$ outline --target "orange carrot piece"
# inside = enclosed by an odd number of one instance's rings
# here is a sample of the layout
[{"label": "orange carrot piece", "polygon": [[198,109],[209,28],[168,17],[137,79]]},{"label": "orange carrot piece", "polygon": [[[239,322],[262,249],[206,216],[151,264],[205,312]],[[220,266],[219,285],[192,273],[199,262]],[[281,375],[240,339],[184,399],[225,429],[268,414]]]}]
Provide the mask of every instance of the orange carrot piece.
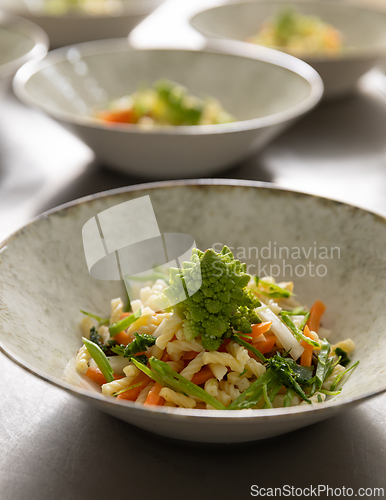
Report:
[{"label": "orange carrot piece", "polygon": [[121,399],[135,401],[137,398],[142,389],[148,384],[151,379],[145,374],[142,371],[133,381],[131,385],[136,386],[137,384],[141,384],[138,386],[118,394],[117,399]]},{"label": "orange carrot piece", "polygon": [[325,304],[321,301],[320,300],[316,300],[310,311],[310,316],[308,320],[307,324],[310,330],[311,331],[318,332],[320,325],[321,318],[326,308]]},{"label": "orange carrot piece", "polygon": [[[300,345],[304,348],[304,350],[301,356],[301,365],[304,366],[311,366],[312,362],[313,346],[309,344],[303,340]],[[311,333],[309,328],[308,325],[306,325],[303,332],[306,337],[311,338]]]},{"label": "orange carrot piece", "polygon": [[144,405],[154,405],[163,406],[164,402],[165,402],[164,398],[160,396],[160,392],[163,387],[162,385],[157,382],[156,382],[152,388],[149,392],[146,399],[144,403]]},{"label": "orange carrot piece", "polygon": [[114,123],[124,123],[131,124],[136,122],[138,118],[135,112],[129,108],[125,110],[109,111],[104,111],[98,114],[98,118],[104,121]]},{"label": "orange carrot piece", "polygon": [[170,356],[166,350],[165,350],[161,358],[161,362],[162,361],[166,362],[171,360]]},{"label": "orange carrot piece", "polygon": [[129,312],[123,312],[120,317],[121,320],[131,315],[133,313]]},{"label": "orange carrot piece", "polygon": [[[107,382],[104,376],[100,370],[99,368],[93,367],[89,367],[85,375],[92,380],[101,386]],[[124,377],[122,375],[114,374],[114,380],[118,380]]]},{"label": "orange carrot piece", "polygon": [[272,335],[266,335],[266,340],[262,342],[258,342],[252,343],[253,347],[254,347],[259,350],[262,354],[264,354],[271,351],[274,346],[276,342],[276,336]]},{"label": "orange carrot piece", "polygon": [[191,360],[195,358],[198,354],[198,352],[193,351],[189,351],[185,353],[182,358],[184,360]]},{"label": "orange carrot piece", "polygon": [[206,381],[213,377],[213,374],[209,366],[204,366],[199,372],[194,375],[191,381],[195,384],[198,385],[204,384]]},{"label": "orange carrot piece", "polygon": [[265,334],[270,328],[272,324],[272,322],[265,322],[253,325],[252,326],[252,333],[248,334],[252,337],[252,340],[259,337],[261,334]]},{"label": "orange carrot piece", "polygon": [[131,342],[130,336],[123,331],[119,333],[114,337],[114,340],[116,340],[118,344],[127,345]]}]

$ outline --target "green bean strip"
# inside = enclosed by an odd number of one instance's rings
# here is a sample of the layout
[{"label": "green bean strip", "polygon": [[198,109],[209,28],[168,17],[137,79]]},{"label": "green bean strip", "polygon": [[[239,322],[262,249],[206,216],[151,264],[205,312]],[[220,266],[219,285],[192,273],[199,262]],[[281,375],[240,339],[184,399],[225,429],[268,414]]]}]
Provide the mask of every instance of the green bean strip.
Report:
[{"label": "green bean strip", "polygon": [[331,391],[335,391],[334,390],[344,375],[346,374],[357,367],[359,363],[359,361],[356,362],[356,363],[347,369],[336,377],[330,389]]},{"label": "green bean strip", "polygon": [[129,387],[123,389],[119,391],[112,394],[112,396],[117,396],[122,393],[127,392],[127,391],[138,387],[142,385],[142,382],[139,382],[139,383],[132,385]]},{"label": "green bean strip", "polygon": [[82,341],[90,355],[94,360],[100,370],[108,383],[114,381],[113,370],[107,358],[99,346],[94,343],[83,337]]},{"label": "green bean strip", "polygon": [[85,315],[98,321],[100,325],[105,325],[109,322],[109,318],[103,318],[96,315],[88,312],[86,311],[80,310],[81,313]]},{"label": "green bean strip", "polygon": [[195,397],[210,405],[214,408],[220,410],[224,410],[227,408],[222,403],[209,394],[203,389],[176,372],[172,370],[168,364],[159,360],[154,357],[150,357],[149,362],[152,369],[150,369],[133,358],[132,361],[138,369],[142,371],[151,378],[162,385],[170,388],[178,392],[186,394],[189,396]]},{"label": "green bean strip", "polygon": [[267,404],[267,400],[263,408],[264,409],[269,408],[273,408],[273,403],[275,398],[278,394],[283,385],[282,384],[281,382],[275,385],[270,392],[268,398],[270,405]]},{"label": "green bean strip", "polygon": [[281,315],[281,319],[284,324],[290,329],[296,339],[300,342],[303,340],[307,343],[316,347],[320,347],[319,343],[305,336],[294,324],[288,315]]},{"label": "green bean strip", "polygon": [[113,337],[121,332],[125,330],[138,319],[141,315],[141,310],[138,310],[135,314],[131,314],[131,315],[109,326],[109,331],[111,336]]},{"label": "green bean strip", "polygon": [[295,391],[293,389],[289,388],[288,388],[284,398],[283,407],[290,407],[291,405],[291,403],[295,395]]}]

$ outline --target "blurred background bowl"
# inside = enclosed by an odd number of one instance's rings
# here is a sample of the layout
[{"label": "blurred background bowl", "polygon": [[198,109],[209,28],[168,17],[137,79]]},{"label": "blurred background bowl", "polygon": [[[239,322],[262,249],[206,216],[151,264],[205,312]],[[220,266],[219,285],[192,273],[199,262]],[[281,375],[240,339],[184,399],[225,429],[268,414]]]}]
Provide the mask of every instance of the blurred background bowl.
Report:
[{"label": "blurred background bowl", "polygon": [[[332,25],[342,33],[344,38],[344,47],[342,53],[336,56],[327,56],[303,55],[299,56],[316,69],[323,79],[326,97],[337,97],[352,91],[361,76],[378,64],[386,61],[386,12],[381,10],[371,10],[366,7],[334,2],[280,1],[253,1],[249,2],[232,3],[212,8],[201,12],[192,17],[190,25],[207,37],[216,37],[236,40],[252,46],[246,40],[259,32],[263,23],[286,6],[293,6],[301,13],[307,15],[314,15]],[[289,52],[296,57],[299,53]]]},{"label": "blurred background bowl", "polygon": [[[126,40],[113,40],[88,43],[51,52],[41,63],[25,66],[15,77],[14,88],[19,98],[27,104],[38,107],[63,124],[67,125],[87,144],[93,149],[99,159],[117,169],[150,178],[184,177],[206,175],[232,165],[261,148],[295,120],[315,106],[320,99],[323,91],[321,79],[313,69],[301,61],[283,53],[262,47],[255,51],[253,58],[207,51],[179,50],[136,50],[129,47]],[[108,124],[94,118],[96,112],[108,106],[111,101],[136,91],[139,84],[151,85],[160,78],[166,78],[186,86],[193,95],[207,95],[219,99],[225,110],[234,115],[238,121],[219,125],[161,127],[145,130],[140,125]]]},{"label": "blurred background bowl", "polygon": [[22,65],[34,58],[42,58],[47,52],[49,43],[48,38],[44,31],[34,24],[21,18],[0,12],[0,91],[8,87],[12,77]]},{"label": "blurred background bowl", "polygon": [[[24,17],[39,25],[49,36],[51,48],[55,48],[92,40],[113,38],[127,36],[139,23],[161,4],[164,0],[117,0],[105,2],[106,6],[105,11],[101,1],[95,0],[94,5],[99,4],[99,8],[95,7],[87,10],[80,8],[59,9],[55,12],[48,7],[49,2],[45,0],[30,1],[26,0],[0,0],[0,8]],[[87,4],[92,6],[92,1]]]}]

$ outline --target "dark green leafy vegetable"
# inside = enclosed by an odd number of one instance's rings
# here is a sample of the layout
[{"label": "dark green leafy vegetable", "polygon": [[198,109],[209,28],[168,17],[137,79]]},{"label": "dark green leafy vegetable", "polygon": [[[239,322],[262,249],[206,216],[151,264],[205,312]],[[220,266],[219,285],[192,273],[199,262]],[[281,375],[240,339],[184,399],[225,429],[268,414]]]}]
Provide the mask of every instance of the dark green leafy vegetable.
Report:
[{"label": "dark green leafy vegetable", "polygon": [[293,389],[301,398],[311,404],[311,402],[301,386],[302,385],[307,385],[311,379],[313,371],[312,367],[306,367],[295,364],[297,363],[291,358],[283,358],[278,353],[268,360],[267,367],[273,371],[274,373],[280,380],[285,387]]},{"label": "dark green leafy vegetable", "polygon": [[338,347],[337,347],[334,352],[339,358],[340,356],[339,363],[339,364],[345,367],[351,362],[350,358],[348,356],[347,352],[342,349]]},{"label": "dark green leafy vegetable", "polygon": [[163,386],[168,387],[176,391],[199,399],[210,405],[214,408],[220,410],[227,409],[224,405],[215,398],[207,393],[206,391],[176,372],[172,370],[168,364],[153,357],[150,357],[149,362],[151,369],[141,364],[134,357],[132,360],[136,367],[142,371],[151,378]]},{"label": "dark green leafy vegetable", "polygon": [[107,350],[107,347],[103,345],[103,341],[101,336],[97,331],[94,326],[90,329],[90,341],[94,343],[104,352]]},{"label": "dark green leafy vegetable", "polygon": [[94,360],[100,370],[108,383],[114,381],[113,370],[107,358],[99,346],[89,340],[85,338],[82,338],[83,343],[86,347],[90,355]]},{"label": "dark green leafy vegetable", "polygon": [[157,339],[151,335],[145,334],[139,334],[136,332],[134,333],[135,339],[126,346],[122,345],[116,346],[111,347],[111,349],[114,353],[124,357],[125,358],[130,358],[139,353],[146,351],[148,347],[150,347],[154,345]]}]

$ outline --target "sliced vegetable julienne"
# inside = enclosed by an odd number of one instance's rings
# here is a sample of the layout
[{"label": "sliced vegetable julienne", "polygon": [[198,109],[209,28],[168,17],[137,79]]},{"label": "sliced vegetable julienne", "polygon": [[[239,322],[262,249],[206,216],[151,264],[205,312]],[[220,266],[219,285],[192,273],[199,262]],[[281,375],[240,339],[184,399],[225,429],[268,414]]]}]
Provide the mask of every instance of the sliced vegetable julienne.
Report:
[{"label": "sliced vegetable julienne", "polygon": [[113,370],[106,356],[100,348],[99,346],[94,343],[83,337],[82,339],[83,343],[86,347],[89,354],[92,357],[108,383],[114,381]]},{"label": "sliced vegetable julienne", "polygon": [[258,293],[267,297],[272,298],[287,298],[293,295],[293,293],[277,285],[263,280],[255,276],[256,287],[257,285],[257,288],[260,282],[264,287],[268,289],[268,291],[264,291],[260,289],[258,289]]},{"label": "sliced vegetable julienne", "polygon": [[271,390],[268,396],[268,393],[267,396],[267,400],[264,393],[264,395],[265,403],[262,409],[273,408],[273,403],[275,398],[282,387],[281,381],[280,383],[279,381]]},{"label": "sliced vegetable julienne", "polygon": [[332,391],[321,389],[320,388],[318,392],[319,392],[326,395],[333,396],[339,395],[341,393],[342,389],[340,387],[340,389],[336,391]]},{"label": "sliced vegetable julienne", "polygon": [[320,344],[312,339],[304,335],[302,331],[298,328],[295,325],[292,321],[289,316],[285,315],[284,314],[281,318],[283,322],[290,330],[293,334],[296,339],[300,342],[303,341],[315,347],[320,347]]},{"label": "sliced vegetable julienne", "polygon": [[109,326],[109,330],[110,334],[112,337],[116,335],[122,331],[125,330],[138,319],[141,315],[141,310],[140,308],[137,312]]},{"label": "sliced vegetable julienne", "polygon": [[334,391],[340,381],[343,377],[345,375],[352,370],[353,370],[358,366],[359,362],[358,360],[355,364],[348,368],[343,372],[338,375],[331,386],[330,390],[333,391]]},{"label": "sliced vegetable julienne", "polygon": [[232,335],[234,336],[230,337],[233,341],[241,345],[250,351],[254,354],[255,354],[264,364],[267,360],[261,352],[250,344],[236,335]]},{"label": "sliced vegetable julienne", "polygon": [[283,407],[290,407],[293,399],[295,395],[295,391],[293,389],[289,388],[288,388],[286,393],[284,397]]},{"label": "sliced vegetable julienne", "polygon": [[280,315],[297,316],[303,316],[309,314],[309,312],[305,310],[301,307],[298,307],[292,310],[293,311],[285,310],[283,309],[280,313]]},{"label": "sliced vegetable julienne", "polygon": [[267,370],[264,374],[255,381],[244,391],[228,406],[227,410],[235,410],[246,409],[251,408],[259,403],[263,395],[263,386],[266,385],[267,387],[267,392],[269,392],[277,381],[277,377],[275,375],[272,370]]},{"label": "sliced vegetable julienne", "polygon": [[214,408],[220,410],[227,409],[222,403],[206,392],[206,391],[171,369],[171,368],[168,364],[153,357],[150,357],[149,362],[151,369],[141,364],[133,358],[132,361],[138,369],[142,371],[151,378],[163,386],[168,387],[176,391],[199,399],[210,405]]},{"label": "sliced vegetable julienne", "polygon": [[80,310],[81,313],[99,322],[100,325],[105,325],[109,323],[109,318],[103,318],[92,313],[86,311]]},{"label": "sliced vegetable julienne", "polygon": [[272,310],[267,307],[256,308],[256,311],[261,319],[266,322],[272,321],[271,330],[283,346],[285,350],[289,352],[294,361],[300,357],[304,350],[289,328],[280,320],[278,316],[271,311]]},{"label": "sliced vegetable julienne", "polygon": [[315,378],[316,376],[316,386],[319,390],[321,388],[328,375],[328,374],[332,367],[333,363],[333,358],[329,358],[330,350],[330,343],[325,339],[323,339],[322,344],[320,351],[318,355],[318,361],[316,373]]},{"label": "sliced vegetable julienne", "polygon": [[112,396],[118,396],[118,395],[123,393],[127,391],[138,387],[142,385],[142,382],[139,382],[139,383],[132,385],[119,391],[113,393]]}]

